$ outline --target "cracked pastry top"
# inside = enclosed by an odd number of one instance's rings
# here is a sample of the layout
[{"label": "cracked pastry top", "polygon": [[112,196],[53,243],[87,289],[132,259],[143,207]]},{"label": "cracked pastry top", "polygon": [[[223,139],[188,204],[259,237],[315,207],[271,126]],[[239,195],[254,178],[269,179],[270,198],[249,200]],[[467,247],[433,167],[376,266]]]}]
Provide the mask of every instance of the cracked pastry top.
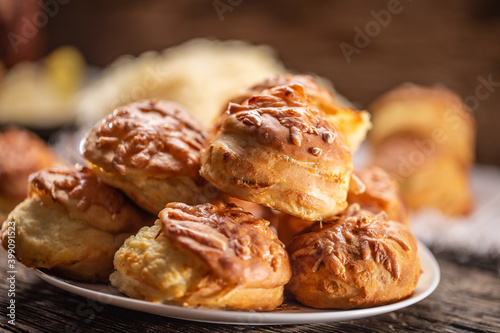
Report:
[{"label": "cracked pastry top", "polygon": [[[307,75],[281,74],[269,77],[264,81],[251,87],[244,92],[230,100],[231,103],[241,104],[246,100],[266,90],[279,86],[287,85],[296,83],[303,86],[306,94],[316,106],[321,111],[325,113],[325,117],[333,123],[340,131],[343,135],[346,144],[353,153],[365,138],[368,131],[371,127],[370,117],[368,112],[364,111],[357,111],[340,106],[334,99],[332,93],[328,90],[320,86],[312,76]],[[228,109],[221,117],[222,120],[231,109]]]},{"label": "cracked pastry top", "polygon": [[[275,234],[269,227],[269,221],[254,218],[251,214],[234,205],[216,202],[192,206],[181,203],[169,203],[159,216],[160,218],[152,228],[143,228],[136,236],[130,237],[115,255],[115,271],[110,278],[112,284],[131,297],[158,302],[180,304],[190,307],[201,307],[248,310],[272,310],[283,302],[283,287],[289,280],[291,272],[288,256],[284,247]],[[144,252],[143,248],[149,248],[148,252]]]},{"label": "cracked pastry top", "polygon": [[340,309],[361,308],[385,304],[397,301],[411,295],[417,284],[421,271],[417,251],[417,243],[408,226],[399,222],[388,220],[385,212],[377,215],[356,208],[355,206],[330,221],[315,223],[291,239],[287,247],[291,259],[292,269],[292,277],[286,288],[300,303],[317,308],[335,308]]},{"label": "cracked pastry top", "polygon": [[89,131],[82,146],[84,155],[93,171],[106,182],[121,189],[142,207],[156,214],[170,201],[180,201],[191,203],[206,201],[202,189],[204,182],[199,174],[200,162],[200,151],[207,143],[207,134],[204,128],[186,109],[175,103],[157,100],[144,100],[118,108]]},{"label": "cracked pastry top", "polygon": [[242,104],[229,104],[228,113],[211,143],[202,153],[202,167],[200,171],[202,176],[228,195],[244,200],[258,203],[309,220],[317,220],[331,217],[345,208],[347,192],[352,171],[351,153],[344,142],[342,134],[324,115],[316,106],[307,95],[303,85],[296,83],[272,88],[245,100]]}]

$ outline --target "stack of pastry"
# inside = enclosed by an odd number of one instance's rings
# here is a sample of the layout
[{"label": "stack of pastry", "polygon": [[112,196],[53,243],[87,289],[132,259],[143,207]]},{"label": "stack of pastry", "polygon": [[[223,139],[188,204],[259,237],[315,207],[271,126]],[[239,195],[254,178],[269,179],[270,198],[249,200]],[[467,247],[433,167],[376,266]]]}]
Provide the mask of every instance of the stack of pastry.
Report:
[{"label": "stack of pastry", "polygon": [[156,214],[170,201],[184,200],[189,203],[206,201],[204,181],[198,174],[200,163],[200,151],[206,143],[206,132],[187,110],[173,103],[150,100],[131,104],[116,110],[90,130],[82,147],[90,168],[78,166],[44,170],[31,175],[27,199],[18,205],[9,215],[3,226],[1,235],[4,248],[14,237],[16,246],[15,253],[17,260],[30,267],[44,268],[62,276],[89,282],[107,282],[113,267],[113,256],[128,236],[136,233],[142,226],[153,224],[155,218],[141,208]]},{"label": "stack of pastry", "polygon": [[[351,308],[372,306],[392,302],[408,296],[413,292],[421,272],[416,250],[416,241],[407,224],[406,210],[393,182],[383,170],[374,168],[354,176],[350,148],[355,148],[370,126],[361,121],[368,118],[350,110],[344,110],[336,105],[331,97],[308,77],[285,76],[272,78],[262,84],[250,89],[248,93],[234,99],[217,125],[214,137],[202,154],[201,175],[229,196],[263,205],[279,211],[278,236],[286,243],[293,275],[286,287],[291,296],[306,305],[319,308]],[[345,119],[351,118],[350,122],[340,123],[332,115]]]},{"label": "stack of pastry", "polygon": [[373,102],[371,106],[374,127],[370,137],[374,152],[373,164],[382,167],[400,182],[402,194],[411,209],[430,207],[435,208],[449,215],[456,216],[468,214],[472,208],[472,198],[469,179],[469,172],[474,159],[474,143],[475,131],[472,117],[459,96],[447,89],[439,86],[429,88],[407,83],[390,91]]},{"label": "stack of pastry", "polygon": [[[51,242],[70,237],[71,230],[57,236],[29,231],[29,226],[41,223],[38,211],[43,210],[43,214],[58,214],[54,219],[70,219],[90,232],[111,233],[113,241],[106,241],[102,262],[110,263],[109,251],[122,241],[125,232],[134,232],[139,225],[146,225],[127,239],[114,255],[114,271],[109,277],[113,286],[133,298],[192,307],[266,311],[274,309],[283,302],[285,289],[302,304],[320,308],[351,308],[372,306],[393,302],[408,296],[414,291],[420,272],[416,241],[407,224],[407,215],[393,181],[381,169],[373,169],[354,175],[351,154],[371,126],[367,114],[339,107],[328,92],[306,76],[285,75],[271,78],[233,99],[212,130],[207,132],[184,108],[172,103],[151,100],[120,107],[90,130],[82,145],[90,169],[79,170],[75,180],[32,176],[33,195],[12,212],[4,227],[4,241],[9,223],[15,224],[22,247],[27,236]],[[98,195],[90,199],[87,187],[96,182],[100,185],[99,193],[113,190],[113,197],[123,193],[138,205],[160,217],[153,225],[129,212],[121,223],[114,222],[125,203],[114,205],[93,224],[81,212],[107,200]],[[18,259],[35,267],[64,268],[66,264],[41,251],[39,257],[31,258],[36,249],[26,246],[26,251]],[[86,237],[79,236],[78,245],[85,254],[94,244]],[[90,261],[73,255],[73,265],[88,265]],[[271,215],[277,221],[278,235],[272,229],[268,220]],[[130,204],[129,208],[139,215],[140,209]],[[72,252],[76,252],[74,246],[61,241]],[[82,177],[92,177],[92,182],[81,182]],[[56,263],[43,266],[49,257]],[[111,225],[115,226],[114,230],[104,230]],[[50,227],[59,229],[59,222]]]}]

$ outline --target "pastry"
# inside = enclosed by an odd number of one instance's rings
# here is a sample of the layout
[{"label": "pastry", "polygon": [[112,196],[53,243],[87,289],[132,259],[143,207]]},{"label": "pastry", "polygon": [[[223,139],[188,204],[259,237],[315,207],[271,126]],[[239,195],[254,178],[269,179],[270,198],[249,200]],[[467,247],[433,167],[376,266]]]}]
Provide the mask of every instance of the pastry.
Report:
[{"label": "pastry", "polygon": [[113,255],[127,237],[136,232],[140,227],[153,222],[152,217],[138,208],[121,192],[103,183],[86,167],[56,167],[42,170],[30,176],[29,189],[29,197],[15,208],[4,223],[1,232],[2,246],[7,249],[10,236],[15,236],[15,256],[18,261],[29,267],[49,269],[61,276],[87,282],[106,282],[112,270]]},{"label": "pastry", "polygon": [[150,301],[194,307],[214,308],[253,311],[267,311],[273,309],[282,304],[284,286],[289,280],[291,273],[289,259],[284,246],[268,226],[268,221],[256,219],[249,213],[234,205],[217,202],[191,206],[181,203],[170,203],[160,212],[159,217],[154,226],[142,228],[135,236],[130,237],[116,253],[114,263],[116,270],[110,277],[111,283],[121,291],[131,297]]},{"label": "pastry", "polygon": [[41,169],[58,164],[59,160],[53,151],[38,137],[34,133],[20,128],[10,127],[0,132],[0,222],[3,222],[13,208],[27,197],[28,178],[30,174]]},{"label": "pastry", "polygon": [[422,87],[411,84],[404,84],[377,99],[370,108],[373,113],[374,128],[369,138],[374,149],[372,164],[384,168],[400,183],[403,196],[411,209],[435,208],[451,216],[467,215],[472,210],[473,202],[469,178],[470,169],[474,159],[474,142],[475,132],[473,119],[461,100],[456,94],[442,87]]},{"label": "pastry", "polygon": [[417,284],[421,271],[417,251],[417,243],[408,226],[399,222],[388,220],[384,213],[376,215],[367,211],[354,209],[329,221],[315,223],[294,237],[287,246],[292,266],[292,277],[285,289],[302,304],[316,308],[326,308],[345,309],[371,307],[395,302],[411,295]]},{"label": "pastry", "polygon": [[[346,144],[353,153],[365,138],[367,132],[371,127],[370,117],[368,112],[364,111],[355,111],[349,108],[345,108],[336,103],[333,96],[330,91],[322,87],[315,81],[313,77],[306,75],[281,74],[272,76],[260,83],[248,89],[243,93],[233,98],[230,102],[240,104],[253,96],[261,93],[265,90],[278,86],[288,85],[293,83],[297,83],[304,86],[305,92],[318,109],[324,112],[326,117],[342,132]],[[224,110],[224,117],[225,117],[227,110]]]},{"label": "pastry", "polygon": [[404,201],[399,191],[399,187],[396,181],[390,177],[388,173],[381,168],[372,166],[355,173],[363,185],[363,189],[358,191],[350,189],[347,199],[349,205],[358,203],[361,209],[370,211],[375,214],[383,212],[387,214],[388,219],[406,224],[409,224],[408,212]]},{"label": "pastry", "polygon": [[203,177],[228,195],[244,200],[261,204],[307,220],[319,220],[334,216],[347,206],[346,198],[353,167],[351,157],[351,153],[344,143],[342,133],[326,119],[306,94],[304,86],[296,83],[268,89],[246,100],[241,104],[229,104],[228,115],[223,121],[218,131],[208,147],[202,153],[202,166],[200,172]]},{"label": "pastry", "polygon": [[134,202],[156,215],[168,202],[177,201],[193,204],[209,201],[205,188],[206,184],[199,174],[200,162],[200,151],[207,143],[207,134],[201,125],[186,109],[174,103],[156,100],[145,100],[118,108],[89,131],[83,143],[83,154],[92,170],[105,182],[124,191]]}]

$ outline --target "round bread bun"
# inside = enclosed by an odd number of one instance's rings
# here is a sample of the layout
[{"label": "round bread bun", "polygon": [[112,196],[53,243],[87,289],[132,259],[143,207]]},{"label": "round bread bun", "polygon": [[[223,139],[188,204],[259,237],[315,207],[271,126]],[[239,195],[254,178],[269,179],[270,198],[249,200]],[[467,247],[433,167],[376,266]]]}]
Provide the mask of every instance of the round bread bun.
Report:
[{"label": "round bread bun", "polygon": [[417,251],[417,243],[408,226],[398,222],[387,220],[385,214],[374,215],[370,212],[358,210],[351,215],[345,214],[327,222],[318,222],[307,228],[292,239],[287,247],[291,259],[292,277],[285,289],[304,305],[316,308],[326,308],[345,309],[370,307],[394,302],[411,295],[417,284],[421,271]]},{"label": "round bread bun", "polygon": [[92,170],[105,182],[124,191],[132,200],[145,209],[155,214],[162,210],[167,202],[178,201],[194,204],[209,201],[204,191],[205,183],[199,174],[200,162],[200,151],[207,143],[207,134],[203,127],[186,109],[175,103],[156,100],[145,100],[118,108],[89,131],[83,143],[83,154]]},{"label": "round bread bun", "polygon": [[169,203],[161,212],[154,226],[142,228],[137,235],[130,237],[116,253],[114,263],[116,270],[110,277],[111,283],[121,291],[131,297],[156,302],[182,305],[188,307],[197,307],[255,311],[269,311],[282,304],[284,286],[290,278],[291,272],[288,255],[283,245],[268,225],[268,221],[256,219],[250,214],[235,205],[217,202],[191,206],[181,203]]},{"label": "round bread bun", "polygon": [[42,170],[30,176],[29,197],[15,208],[4,223],[1,232],[2,246],[7,249],[9,235],[14,232],[15,238],[15,255],[17,260],[29,267],[50,269],[64,277],[87,282],[106,282],[113,268],[112,262],[114,254],[126,238],[143,226],[153,222],[152,216],[139,209],[121,192],[103,183],[86,167],[56,167]]},{"label": "round bread bun", "polygon": [[[370,116],[368,112],[364,111],[354,111],[353,109],[340,106],[334,99],[332,93],[328,90],[320,86],[312,76],[308,75],[280,74],[270,77],[258,84],[253,86],[246,91],[230,100],[231,103],[241,104],[246,100],[271,88],[295,83],[303,85],[307,95],[319,110],[325,113],[326,118],[332,122],[342,133],[346,144],[353,153],[365,138],[368,131],[371,127]],[[225,109],[220,121],[227,115]]]},{"label": "round bread bun", "polygon": [[459,96],[453,92],[441,86],[425,87],[409,83],[405,83],[378,98],[370,105],[369,109],[372,113],[373,129],[370,133],[370,141],[376,147],[392,136],[409,136],[421,139],[431,140],[432,145],[449,152],[464,166],[469,166],[474,160],[475,133],[474,120]]},{"label": "round bread bun", "polygon": [[342,133],[326,119],[306,95],[304,85],[294,83],[266,90],[246,100],[243,104],[229,104],[228,114],[211,143],[202,153],[202,166],[200,172],[203,177],[228,195],[244,200],[258,203],[307,220],[322,220],[333,216],[347,207],[346,197],[353,168],[352,164],[351,153],[344,143]]}]

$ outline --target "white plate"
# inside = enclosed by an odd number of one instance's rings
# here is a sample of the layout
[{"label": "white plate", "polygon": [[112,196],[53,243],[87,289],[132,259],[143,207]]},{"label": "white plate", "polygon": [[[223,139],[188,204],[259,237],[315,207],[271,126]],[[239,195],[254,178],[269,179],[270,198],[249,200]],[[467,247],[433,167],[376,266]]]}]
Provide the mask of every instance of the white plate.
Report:
[{"label": "white plate", "polygon": [[128,298],[110,285],[81,283],[62,279],[51,275],[43,271],[35,270],[36,274],[45,281],[55,286],[78,295],[98,301],[102,303],[163,316],[193,321],[226,324],[255,325],[268,325],[301,324],[343,321],[372,316],[390,312],[409,306],[422,300],[431,294],[438,285],[440,278],[440,272],[438,264],[431,252],[419,241],[418,246],[418,253],[423,271],[413,295],[396,303],[366,309],[346,310],[320,310],[303,306],[296,303],[287,302],[288,306],[269,312],[247,312],[211,310],[186,308],[179,306],[161,304]]}]

